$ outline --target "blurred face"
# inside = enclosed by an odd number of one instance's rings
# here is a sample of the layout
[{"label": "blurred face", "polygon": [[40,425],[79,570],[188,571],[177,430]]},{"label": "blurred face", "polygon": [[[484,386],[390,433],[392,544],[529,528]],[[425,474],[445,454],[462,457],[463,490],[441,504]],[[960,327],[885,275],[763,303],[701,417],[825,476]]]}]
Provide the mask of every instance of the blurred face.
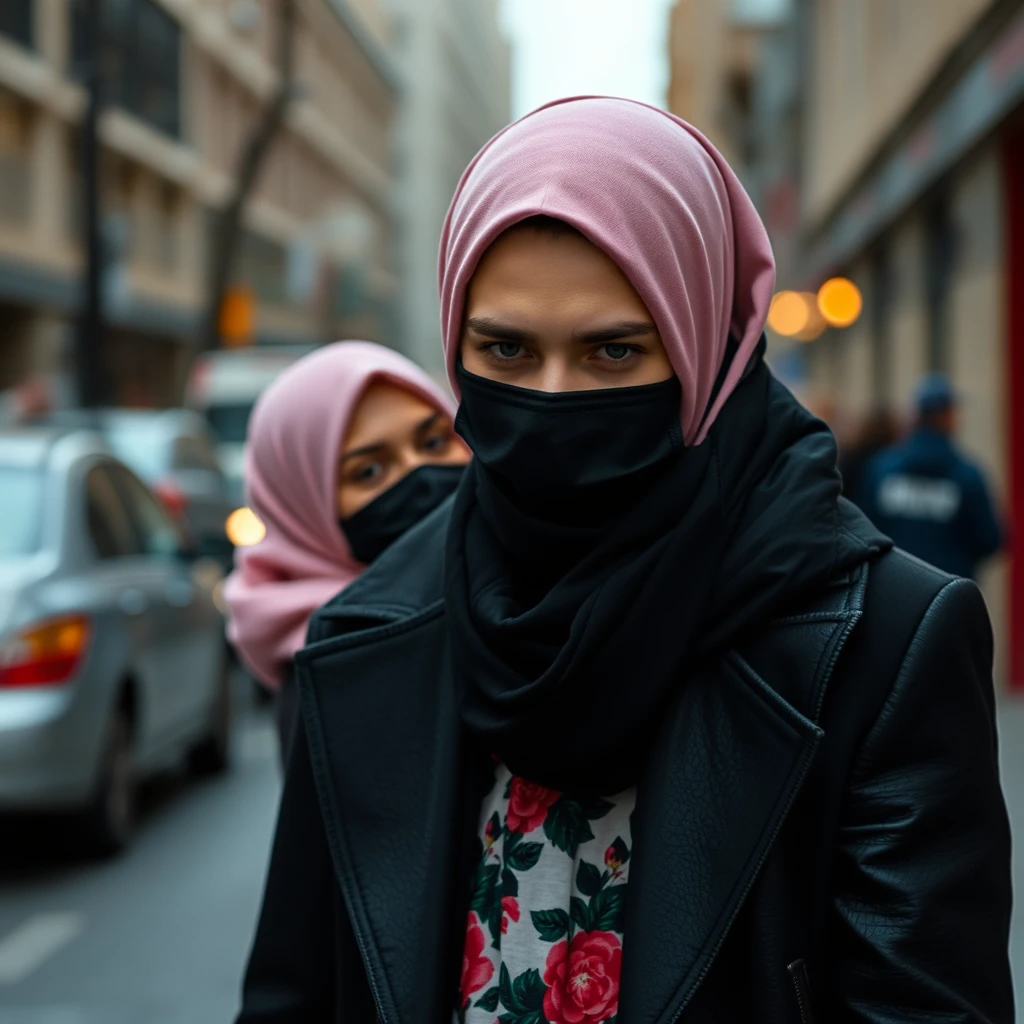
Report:
[{"label": "blurred face", "polygon": [[426,464],[460,465],[469,462],[470,452],[457,435],[448,416],[409,391],[388,382],[378,381],[369,386],[358,404],[339,454],[337,497],[339,518],[349,518],[412,471]]},{"label": "blurred face", "polygon": [[580,234],[552,235],[525,228],[502,234],[483,256],[468,289],[461,355],[467,372],[520,387],[549,392],[576,391],[650,384],[669,379],[674,374],[652,317],[638,294],[612,259]]}]

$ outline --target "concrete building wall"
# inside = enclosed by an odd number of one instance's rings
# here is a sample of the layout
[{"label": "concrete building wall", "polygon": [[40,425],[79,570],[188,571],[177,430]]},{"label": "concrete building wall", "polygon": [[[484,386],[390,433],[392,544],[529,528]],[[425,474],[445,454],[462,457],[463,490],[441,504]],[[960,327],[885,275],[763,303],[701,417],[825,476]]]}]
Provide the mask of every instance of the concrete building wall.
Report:
[{"label": "concrete building wall", "polygon": [[811,9],[814,57],[810,66],[809,113],[806,138],[805,211],[811,221],[827,212],[864,167],[870,155],[935,72],[952,47],[991,5],[993,0],[816,0]]},{"label": "concrete building wall", "polygon": [[896,225],[889,238],[891,271],[894,296],[890,312],[888,373],[884,398],[895,412],[905,418],[909,414],[914,387],[927,367],[926,320],[923,302],[924,230],[919,216],[911,215]]},{"label": "concrete building wall", "polygon": [[[257,332],[275,340],[325,340],[353,324],[383,340],[386,308],[396,300],[391,129],[397,103],[397,80],[387,52],[387,18],[374,0],[298,0],[296,55],[301,92],[273,144],[246,215],[236,274],[257,293]],[[187,345],[193,340],[201,309],[212,212],[226,200],[241,148],[277,85],[276,56],[277,0],[249,5],[256,18],[237,18],[244,6],[227,0],[154,0],[180,28],[179,131],[176,137],[120,106],[115,96],[101,118],[103,216],[121,239],[119,272],[108,300],[112,350],[158,338]],[[72,31],[70,0],[35,0],[34,48],[0,37],[0,303],[31,316],[73,319],[81,264],[77,134],[85,96],[71,73]],[[345,274],[357,281],[344,308],[334,293]],[[11,343],[0,342],[0,361],[19,362]],[[177,400],[169,388],[159,401]]]},{"label": "concrete building wall", "polygon": [[436,375],[442,372],[439,303],[437,293],[437,254],[442,223],[459,178],[480,147],[510,120],[509,47],[500,30],[497,0],[389,0],[396,22],[397,54],[406,84],[395,140],[400,224],[401,296],[400,347]]},{"label": "concrete building wall", "polygon": [[[1001,508],[1006,510],[1009,431],[1004,380],[1006,353],[1003,211],[1004,205],[999,149],[994,143],[977,154],[955,179],[952,199],[958,242],[957,272],[954,279],[951,307],[953,345],[951,375],[963,398],[958,436],[962,446],[982,464]],[[1005,678],[1008,621],[1006,557],[1002,555],[984,568],[980,582],[993,619],[997,626],[997,677]]]}]

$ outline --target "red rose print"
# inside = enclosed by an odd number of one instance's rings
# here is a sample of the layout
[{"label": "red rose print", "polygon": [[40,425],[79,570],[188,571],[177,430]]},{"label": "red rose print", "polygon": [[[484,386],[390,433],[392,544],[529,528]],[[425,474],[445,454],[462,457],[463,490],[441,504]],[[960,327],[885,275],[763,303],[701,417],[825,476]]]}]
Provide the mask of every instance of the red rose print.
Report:
[{"label": "red rose print", "polygon": [[548,988],[543,1001],[544,1018],[552,1024],[598,1024],[617,1014],[622,954],[620,941],[613,933],[597,931],[588,933],[580,932],[569,942],[562,940],[550,950],[543,979]]},{"label": "red rose print", "polygon": [[474,912],[469,913],[467,927],[467,933],[464,951],[460,992],[463,1003],[463,1008],[468,1007],[471,996],[485,986],[494,975],[494,965],[483,953],[485,942],[485,937]]},{"label": "red rose print", "polygon": [[544,823],[549,808],[560,798],[561,793],[513,776],[511,786],[507,815],[507,826],[510,832],[517,832],[524,835],[533,831]]},{"label": "red rose print", "polygon": [[518,923],[520,919],[520,912],[517,900],[513,897],[506,896],[502,898],[501,903],[503,911],[503,915],[501,929],[503,934],[507,933],[509,925],[509,918],[513,922]]}]

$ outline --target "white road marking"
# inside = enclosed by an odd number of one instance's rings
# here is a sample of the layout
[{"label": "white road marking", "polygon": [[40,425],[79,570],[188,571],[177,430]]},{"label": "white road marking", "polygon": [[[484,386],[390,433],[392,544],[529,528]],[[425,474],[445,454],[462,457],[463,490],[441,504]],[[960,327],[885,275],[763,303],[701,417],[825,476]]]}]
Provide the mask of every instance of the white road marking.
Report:
[{"label": "white road marking", "polygon": [[81,914],[55,912],[34,914],[0,942],[0,985],[13,985],[25,978],[80,934],[85,924]]}]

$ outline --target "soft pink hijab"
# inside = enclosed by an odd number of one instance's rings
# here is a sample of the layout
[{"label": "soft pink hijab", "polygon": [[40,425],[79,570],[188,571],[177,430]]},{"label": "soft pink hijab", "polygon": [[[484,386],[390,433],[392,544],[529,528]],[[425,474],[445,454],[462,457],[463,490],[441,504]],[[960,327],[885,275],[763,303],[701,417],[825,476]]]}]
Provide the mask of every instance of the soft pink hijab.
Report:
[{"label": "soft pink hijab", "polygon": [[[650,310],[682,387],[682,428],[687,445],[699,444],[741,377],[765,327],[774,281],[774,259],[764,226],[739,180],[716,149],[698,131],[674,115],[639,102],[607,97],[574,97],[543,106],[497,134],[473,160],[458,185],[442,232],[439,266],[443,337],[450,382],[458,395],[455,367],[462,333],[466,288],[483,253],[502,231],[529,216],[546,215],[570,223],[616,261]],[[712,408],[708,409],[714,385],[725,358],[730,331],[740,346]]]},{"label": "soft pink hijab", "polygon": [[370,342],[346,341],[325,346],[293,364],[260,396],[249,423],[245,481],[250,505],[266,526],[266,536],[259,544],[236,550],[236,568],[228,579],[224,594],[230,610],[229,636],[252,671],[269,686],[278,687],[295,652],[303,645],[310,613],[358,577],[365,567],[353,557],[337,520],[336,475],[339,450],[361,397],[371,382],[383,379],[407,389],[432,405],[454,417],[453,401],[422,370],[394,351]]}]

